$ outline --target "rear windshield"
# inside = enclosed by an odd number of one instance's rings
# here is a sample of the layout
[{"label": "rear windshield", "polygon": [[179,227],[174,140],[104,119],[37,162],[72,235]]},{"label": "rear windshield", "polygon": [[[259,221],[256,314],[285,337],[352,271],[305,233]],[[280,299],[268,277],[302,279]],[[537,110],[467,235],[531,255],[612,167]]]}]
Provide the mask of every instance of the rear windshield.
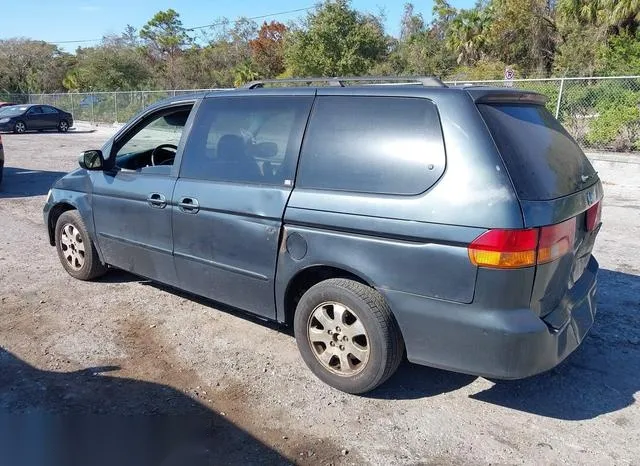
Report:
[{"label": "rear windshield", "polygon": [[538,105],[506,104],[479,104],[478,107],[491,132],[513,182],[519,198],[525,200],[547,200],[562,197],[585,188],[596,181],[595,171],[582,151],[574,140],[544,106]]}]

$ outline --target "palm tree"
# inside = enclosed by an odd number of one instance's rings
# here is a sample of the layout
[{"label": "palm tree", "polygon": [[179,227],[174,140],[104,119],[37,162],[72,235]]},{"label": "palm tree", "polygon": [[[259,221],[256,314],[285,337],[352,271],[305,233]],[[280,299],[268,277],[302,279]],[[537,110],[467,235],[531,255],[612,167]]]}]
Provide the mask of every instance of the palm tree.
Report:
[{"label": "palm tree", "polygon": [[640,22],[640,0],[559,0],[557,6],[558,12],[563,19],[573,19],[585,23],[595,25],[603,25],[606,27],[628,27]]},{"label": "palm tree", "polygon": [[607,22],[609,26],[625,27],[630,26],[634,23],[640,22],[640,0],[601,0],[604,12],[607,12]]},{"label": "palm tree", "polygon": [[463,10],[452,20],[448,35],[447,42],[448,46],[459,55],[457,59],[459,64],[470,65],[481,58],[483,54],[483,49],[486,43],[486,29],[491,20],[491,12],[489,8],[475,9],[469,10]]},{"label": "palm tree", "polygon": [[257,79],[260,75],[252,69],[250,62],[244,62],[237,66],[234,72],[234,84],[237,88],[244,84]]},{"label": "palm tree", "polygon": [[602,0],[559,0],[557,4],[557,9],[559,14],[563,19],[567,20],[571,19],[576,20],[582,23],[593,24],[597,23],[602,11]]}]

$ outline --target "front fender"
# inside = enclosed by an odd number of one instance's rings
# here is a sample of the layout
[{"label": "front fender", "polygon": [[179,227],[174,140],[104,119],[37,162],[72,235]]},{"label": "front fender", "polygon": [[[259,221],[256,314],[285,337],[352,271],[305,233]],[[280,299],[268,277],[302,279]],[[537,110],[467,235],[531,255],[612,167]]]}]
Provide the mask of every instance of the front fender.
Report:
[{"label": "front fender", "polygon": [[91,198],[91,182],[89,174],[86,170],[78,169],[68,174],[56,182],[50,190],[47,200],[43,209],[43,217],[45,225],[47,229],[50,245],[55,246],[55,223],[60,215],[65,211],[73,209],[77,210],[80,214],[86,226],[88,233],[96,247],[99,256],[102,261],[102,254],[98,243],[94,225]]}]

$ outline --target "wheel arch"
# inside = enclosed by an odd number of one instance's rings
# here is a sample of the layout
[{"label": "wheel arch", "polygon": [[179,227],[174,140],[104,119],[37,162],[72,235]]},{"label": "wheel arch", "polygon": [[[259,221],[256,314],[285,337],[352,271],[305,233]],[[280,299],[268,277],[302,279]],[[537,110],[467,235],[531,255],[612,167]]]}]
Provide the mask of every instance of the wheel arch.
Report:
[{"label": "wheel arch", "polygon": [[311,287],[325,280],[333,278],[344,278],[356,281],[370,287],[375,288],[369,280],[361,274],[343,266],[338,265],[320,264],[316,264],[308,266],[297,271],[288,282],[284,294],[284,322],[287,326],[292,324],[297,304],[303,294]]},{"label": "wheel arch", "polygon": [[49,241],[51,246],[55,246],[55,227],[57,222],[59,218],[64,212],[72,210],[78,210],[77,206],[65,201],[57,203],[53,206],[49,212],[47,220],[47,228],[49,237]]}]

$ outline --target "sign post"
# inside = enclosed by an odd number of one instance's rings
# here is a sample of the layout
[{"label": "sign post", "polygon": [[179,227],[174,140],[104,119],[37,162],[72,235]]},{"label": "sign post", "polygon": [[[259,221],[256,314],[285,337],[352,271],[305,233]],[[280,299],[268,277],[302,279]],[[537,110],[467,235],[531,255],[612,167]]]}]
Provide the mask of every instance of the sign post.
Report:
[{"label": "sign post", "polygon": [[513,85],[512,79],[513,80],[515,75],[515,71],[511,68],[507,67],[506,69],[505,67],[504,78],[506,82],[505,85],[508,87],[512,87]]}]

